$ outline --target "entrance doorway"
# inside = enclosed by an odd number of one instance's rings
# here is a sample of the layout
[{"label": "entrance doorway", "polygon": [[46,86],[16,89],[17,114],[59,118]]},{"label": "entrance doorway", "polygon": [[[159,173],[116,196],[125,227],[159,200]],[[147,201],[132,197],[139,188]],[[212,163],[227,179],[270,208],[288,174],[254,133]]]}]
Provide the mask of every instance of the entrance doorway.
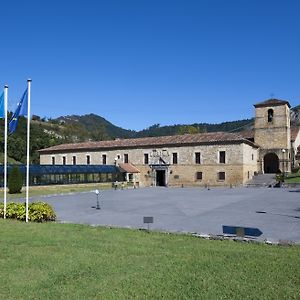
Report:
[{"label": "entrance doorway", "polygon": [[264,156],[264,173],[275,173],[279,172],[279,160],[278,156],[274,153],[269,153]]},{"label": "entrance doorway", "polygon": [[164,170],[156,170],[156,186],[166,186],[166,171]]}]

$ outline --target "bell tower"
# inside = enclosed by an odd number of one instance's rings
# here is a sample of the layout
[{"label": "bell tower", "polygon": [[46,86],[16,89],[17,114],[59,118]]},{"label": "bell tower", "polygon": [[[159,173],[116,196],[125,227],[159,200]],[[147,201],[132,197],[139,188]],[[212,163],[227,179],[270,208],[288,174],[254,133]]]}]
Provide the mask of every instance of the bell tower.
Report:
[{"label": "bell tower", "polygon": [[291,146],[290,113],[290,105],[288,101],[275,99],[270,99],[263,102],[255,104],[255,128],[254,141],[260,148],[259,160],[261,172],[266,173],[290,172],[291,168]]}]

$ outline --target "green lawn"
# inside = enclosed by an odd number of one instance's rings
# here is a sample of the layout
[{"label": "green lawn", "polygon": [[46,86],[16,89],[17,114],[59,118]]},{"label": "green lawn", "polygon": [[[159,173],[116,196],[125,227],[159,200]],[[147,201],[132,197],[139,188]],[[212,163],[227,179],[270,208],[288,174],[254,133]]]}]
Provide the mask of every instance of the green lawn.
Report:
[{"label": "green lawn", "polygon": [[300,172],[296,172],[298,173],[292,173],[288,175],[289,176],[285,178],[285,182],[288,183],[300,183]]},{"label": "green lawn", "polygon": [[110,229],[80,225],[50,223],[44,224],[24,223],[7,220],[0,220],[0,260],[1,264],[0,279],[1,284],[0,299],[201,299],[300,299],[300,246],[287,247],[271,246],[261,244],[248,244],[229,241],[209,241],[185,235],[164,234],[122,229]]},{"label": "green lawn", "polygon": [[[90,184],[78,184],[60,185],[38,186],[30,186],[29,189],[29,197],[36,196],[53,194],[62,193],[81,192],[85,191],[89,191],[97,189],[107,189],[112,187],[111,183],[92,183]],[[26,190],[24,186],[23,185],[22,192],[23,193],[17,194],[11,194],[7,193],[8,200],[9,199],[22,198],[26,197]],[[1,195],[0,196],[3,200],[3,188],[1,188],[0,191]]]}]

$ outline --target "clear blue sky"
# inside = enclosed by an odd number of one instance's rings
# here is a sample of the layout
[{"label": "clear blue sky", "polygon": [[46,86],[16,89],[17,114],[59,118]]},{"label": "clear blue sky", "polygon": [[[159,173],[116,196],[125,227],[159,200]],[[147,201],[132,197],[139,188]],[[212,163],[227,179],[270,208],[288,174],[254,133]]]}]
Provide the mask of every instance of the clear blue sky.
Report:
[{"label": "clear blue sky", "polygon": [[139,130],[156,123],[163,125],[202,122],[218,122],[254,117],[253,104],[272,97],[289,100],[292,106],[300,104],[300,1],[286,0],[204,0],[156,0],[56,1],[2,1],[0,24],[1,39],[0,56],[0,85],[9,84],[10,109],[14,109],[26,86],[27,77],[32,78],[32,113],[45,117],[57,117],[61,115],[95,113],[124,128]]}]

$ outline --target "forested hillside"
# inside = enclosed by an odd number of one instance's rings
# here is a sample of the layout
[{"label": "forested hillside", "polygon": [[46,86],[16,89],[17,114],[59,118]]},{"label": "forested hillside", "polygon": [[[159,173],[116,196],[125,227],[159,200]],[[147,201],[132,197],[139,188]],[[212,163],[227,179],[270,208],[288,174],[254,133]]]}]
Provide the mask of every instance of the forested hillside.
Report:
[{"label": "forested hillside", "polygon": [[[63,116],[56,119],[43,119],[34,115],[31,124],[30,145],[31,163],[39,163],[39,156],[37,150],[64,143],[70,143],[88,141],[96,141],[120,138],[136,138],[140,137],[174,135],[178,134],[222,131],[231,132],[237,132],[253,128],[254,123],[254,119],[248,119],[216,124],[201,123],[189,124],[179,124],[167,126],[162,126],[155,124],[141,131],[126,130],[111,123],[105,119],[95,114],[90,114],[81,116],[76,115],[68,116]],[[25,163],[26,159],[26,119],[21,116],[17,131],[8,138],[8,154],[10,163],[18,162]],[[291,110],[291,117],[292,123],[300,125],[300,105]],[[0,119],[0,153],[3,153],[4,145],[4,121]],[[2,158],[0,154],[0,164]]]}]

